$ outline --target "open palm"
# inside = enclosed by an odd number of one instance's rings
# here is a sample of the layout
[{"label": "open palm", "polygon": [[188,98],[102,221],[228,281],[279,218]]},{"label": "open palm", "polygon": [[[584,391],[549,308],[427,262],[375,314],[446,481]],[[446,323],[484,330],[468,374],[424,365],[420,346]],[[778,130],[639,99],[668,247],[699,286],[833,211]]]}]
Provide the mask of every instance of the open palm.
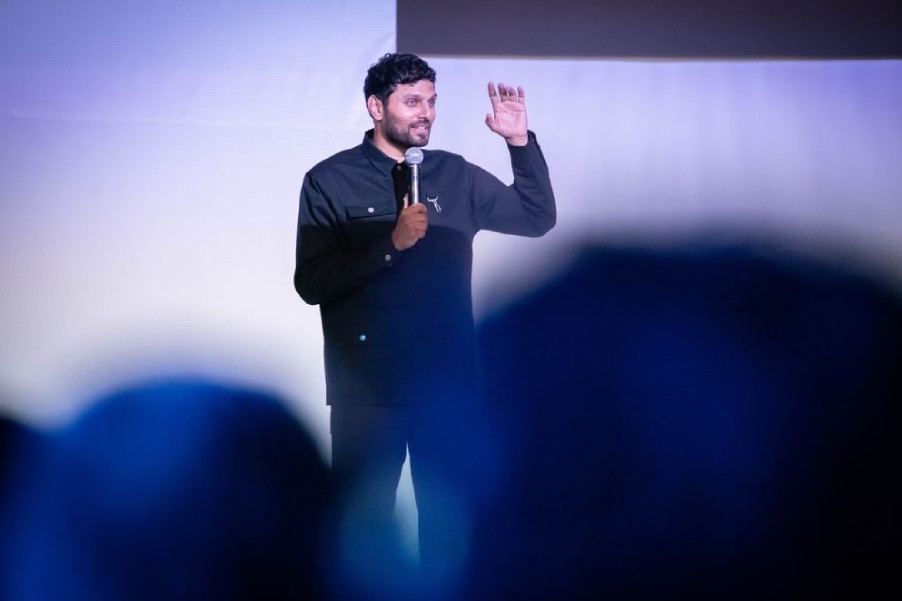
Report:
[{"label": "open palm", "polygon": [[525,93],[522,87],[507,86],[500,82],[496,88],[494,82],[489,82],[488,90],[493,112],[486,115],[486,125],[494,132],[506,139],[512,145],[522,145],[526,143],[528,127],[525,100]]}]

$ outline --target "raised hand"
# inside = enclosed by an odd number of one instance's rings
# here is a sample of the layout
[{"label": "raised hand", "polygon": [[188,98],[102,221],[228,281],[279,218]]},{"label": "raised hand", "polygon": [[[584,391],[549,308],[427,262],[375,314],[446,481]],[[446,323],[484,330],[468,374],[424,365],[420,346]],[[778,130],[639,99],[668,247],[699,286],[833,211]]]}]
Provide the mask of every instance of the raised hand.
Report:
[{"label": "raised hand", "polygon": [[488,92],[492,107],[493,113],[487,113],[485,121],[487,126],[494,132],[505,138],[508,144],[519,146],[526,145],[528,140],[527,127],[527,118],[525,100],[525,93],[522,87],[506,86],[502,83],[498,83],[497,90],[493,82],[488,83]]}]

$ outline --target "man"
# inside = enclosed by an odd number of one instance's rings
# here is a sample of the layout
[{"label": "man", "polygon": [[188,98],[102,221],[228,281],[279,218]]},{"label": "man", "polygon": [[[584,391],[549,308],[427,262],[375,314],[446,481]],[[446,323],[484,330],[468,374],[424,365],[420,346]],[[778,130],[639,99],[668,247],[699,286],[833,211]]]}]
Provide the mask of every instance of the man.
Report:
[{"label": "man", "polygon": [[479,454],[471,442],[476,370],[471,291],[472,241],[479,229],[536,237],[547,233],[555,224],[556,210],[547,166],[534,134],[528,130],[524,89],[488,83],[492,111],[484,122],[508,144],[515,182],[509,186],[456,154],[427,149],[421,168],[420,204],[408,204],[408,176],[404,158],[408,148],[427,146],[436,114],[435,73],[422,58],[409,54],[387,54],[369,69],[363,90],[373,126],[360,145],[323,160],[306,174],[301,191],[294,285],[305,302],[320,305],[325,343],[327,402],[331,407],[332,463],[343,489],[347,517],[370,525],[391,522],[401,470],[408,450],[419,515],[420,554],[424,566],[437,566],[462,549],[465,527],[450,516],[467,516],[467,502],[463,491]]}]

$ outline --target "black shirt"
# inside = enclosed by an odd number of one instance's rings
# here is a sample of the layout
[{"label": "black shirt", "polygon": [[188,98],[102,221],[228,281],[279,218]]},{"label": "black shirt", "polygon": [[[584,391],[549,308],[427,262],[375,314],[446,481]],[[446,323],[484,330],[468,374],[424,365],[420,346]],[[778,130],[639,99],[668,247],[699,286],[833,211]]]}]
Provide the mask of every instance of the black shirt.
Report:
[{"label": "black shirt", "polygon": [[[397,163],[374,146],[371,129],[359,146],[340,152],[316,165],[306,174],[301,191],[294,285],[305,302],[320,305],[324,335],[328,402],[358,404],[408,403],[441,396],[467,394],[473,384],[474,333],[471,296],[472,240],[480,229],[527,236],[541,236],[553,227],[556,218],[554,197],[546,163],[532,131],[527,146],[509,148],[515,182],[509,187],[493,175],[452,153],[425,149],[421,172],[421,200],[427,205],[429,225],[426,236],[410,249],[399,253],[390,241],[398,211],[394,177]],[[423,357],[426,374],[421,378],[411,378],[408,357]]]}]

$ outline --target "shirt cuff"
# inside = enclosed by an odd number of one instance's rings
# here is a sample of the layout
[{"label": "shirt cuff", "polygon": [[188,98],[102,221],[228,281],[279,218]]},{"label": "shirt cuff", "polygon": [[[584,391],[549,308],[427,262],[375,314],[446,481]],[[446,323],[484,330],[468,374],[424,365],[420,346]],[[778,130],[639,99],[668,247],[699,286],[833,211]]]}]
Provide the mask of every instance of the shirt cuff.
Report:
[{"label": "shirt cuff", "polygon": [[527,134],[527,144],[523,146],[517,146],[507,145],[509,151],[513,154],[526,152],[528,149],[536,147],[538,145],[536,136],[534,132],[528,129]]},{"label": "shirt cuff", "polygon": [[401,251],[396,250],[390,238],[383,244],[375,249],[375,254],[380,265],[384,267],[390,267],[401,257]]}]

